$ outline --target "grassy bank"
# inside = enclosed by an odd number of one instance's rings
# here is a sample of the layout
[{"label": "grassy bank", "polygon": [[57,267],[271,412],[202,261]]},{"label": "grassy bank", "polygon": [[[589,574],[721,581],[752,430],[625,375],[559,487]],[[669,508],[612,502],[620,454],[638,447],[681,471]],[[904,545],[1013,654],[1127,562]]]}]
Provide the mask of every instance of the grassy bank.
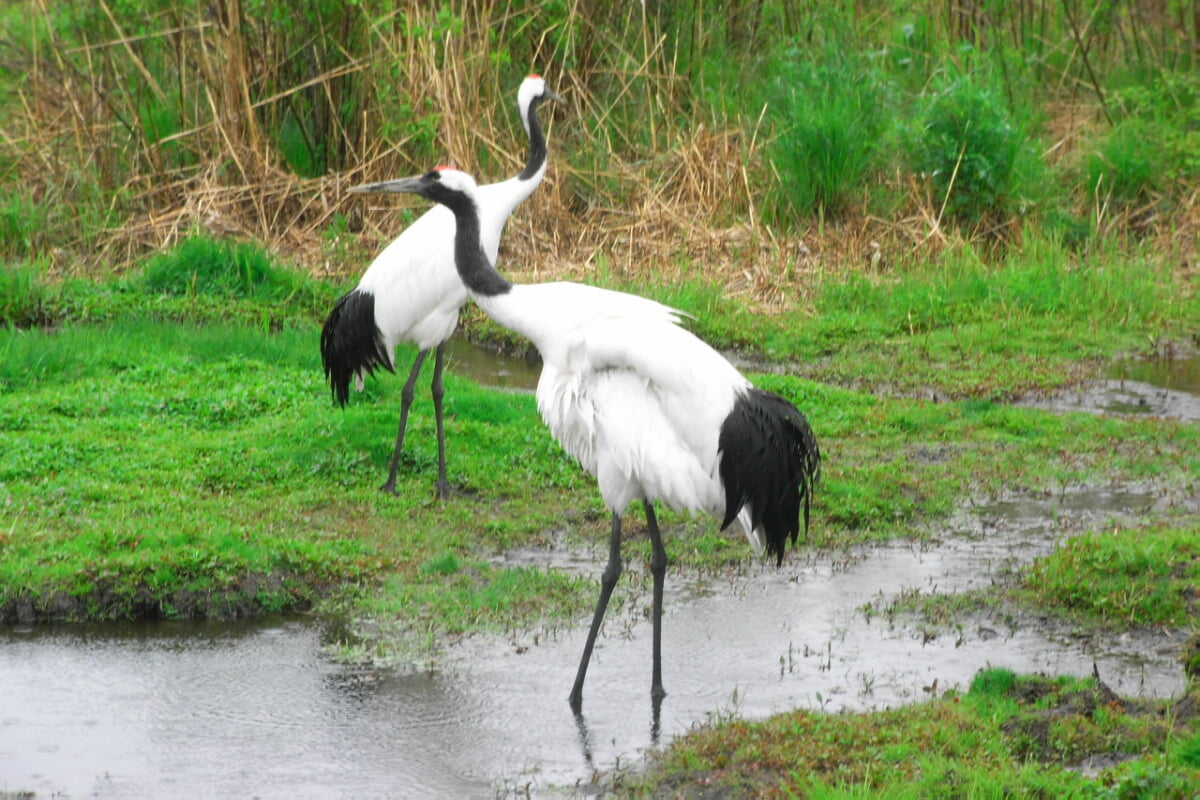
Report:
[{"label": "grassy bank", "polygon": [[[454,427],[457,485],[464,491],[464,502],[443,508],[429,499],[421,460],[406,464],[411,479],[400,499],[378,495],[379,470],[398,402],[371,394],[344,414],[334,410],[319,379],[314,326],[271,333],[252,327],[129,322],[107,326],[74,326],[56,331],[10,331],[5,337],[3,429],[7,443],[0,482],[5,492],[3,618],[110,618],[239,614],[311,606],[315,600],[377,583],[383,574],[403,574],[416,584],[454,579],[454,554],[476,556],[513,543],[513,536],[547,525],[551,509],[536,510],[522,497],[526,484],[537,483],[550,493],[581,482],[536,426],[516,424],[534,413],[530,397],[509,398],[452,381],[451,413],[464,416],[464,427]],[[438,631],[478,623],[466,612],[436,619]],[[520,583],[533,592],[566,583],[530,573]],[[501,591],[495,614],[521,598]],[[513,577],[479,571],[480,585]],[[414,432],[418,441],[429,433],[421,421]],[[505,512],[510,502],[528,514]],[[475,571],[469,558],[461,570]]]},{"label": "grassy bank", "polygon": [[[52,327],[10,328],[0,336],[0,419],[7,443],[0,473],[7,533],[0,605],[6,618],[172,616],[303,607],[355,586],[386,587],[379,609],[421,608],[412,628],[432,635],[515,621],[529,596],[559,598],[544,609],[549,615],[576,611],[583,586],[556,573],[494,574],[486,560],[505,548],[537,542],[565,527],[570,537],[595,537],[606,525],[592,482],[559,451],[537,419],[532,396],[489,391],[450,371],[447,405],[450,475],[457,501],[440,505],[430,499],[431,421],[419,405],[398,499],[376,493],[389,454],[401,382],[388,376],[372,381],[344,412],[334,409],[321,378],[316,343],[320,313],[339,288],[276,269],[261,251],[229,251],[197,239],[150,260],[142,270],[111,282],[19,283],[8,305],[37,309],[26,318],[54,320]],[[813,544],[830,546],[924,534],[965,501],[1015,490],[1132,481],[1184,486],[1200,469],[1197,426],[1161,420],[1056,414],[998,402],[1031,389],[1060,387],[1151,339],[1186,341],[1195,334],[1196,300],[1169,272],[1147,281],[1145,262],[1114,260],[1082,274],[1053,270],[1050,255],[1004,268],[935,264],[886,291],[830,277],[812,291],[819,316],[749,317],[740,302],[685,286],[635,286],[697,315],[696,328],[716,345],[770,351],[790,364],[782,374],[759,374],[757,383],[794,399],[816,425],[827,460],[814,512]],[[665,519],[683,536],[674,547],[680,567],[706,568],[747,557],[737,540],[669,513]],[[1175,530],[1188,522],[1164,518],[1146,522]]]},{"label": "grassy bank", "polygon": [[1200,782],[1200,694],[1165,702],[1124,701],[1098,680],[1016,675],[1000,668],[979,672],[967,691],[951,691],[937,699],[885,712],[835,715],[803,711],[781,714],[759,724],[730,719],[679,739],[648,776],[619,778],[619,792],[629,796],[693,798],[708,797],[910,798],[1074,797],[1079,798],[1191,798]]}]

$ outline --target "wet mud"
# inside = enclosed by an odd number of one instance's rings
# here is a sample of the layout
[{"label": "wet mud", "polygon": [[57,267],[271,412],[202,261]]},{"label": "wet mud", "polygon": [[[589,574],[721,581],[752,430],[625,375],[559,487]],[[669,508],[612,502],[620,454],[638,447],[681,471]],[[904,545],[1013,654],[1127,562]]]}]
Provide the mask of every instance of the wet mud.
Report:
[{"label": "wet mud", "polygon": [[1107,379],[1046,396],[1031,395],[1021,398],[1016,405],[1060,412],[1082,411],[1088,413],[1137,415],[1191,421],[1200,420],[1200,397],[1186,392],[1161,388],[1144,382],[1119,379]]}]

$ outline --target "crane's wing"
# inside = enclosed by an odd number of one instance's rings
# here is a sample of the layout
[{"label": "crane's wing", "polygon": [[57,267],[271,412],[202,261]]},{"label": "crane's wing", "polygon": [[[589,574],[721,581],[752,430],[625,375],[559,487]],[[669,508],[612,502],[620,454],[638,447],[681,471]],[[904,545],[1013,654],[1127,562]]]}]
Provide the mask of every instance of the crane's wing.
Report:
[{"label": "crane's wing", "polygon": [[561,303],[546,321],[543,376],[538,388],[538,408],[557,440],[597,478],[606,501],[616,510],[631,498],[650,496],[674,506],[717,513],[723,508],[716,463],[721,418],[731,409],[737,389],[749,383],[718,353],[679,325],[679,312],[664,305],[632,295],[574,285],[544,294],[543,301],[555,298]]}]

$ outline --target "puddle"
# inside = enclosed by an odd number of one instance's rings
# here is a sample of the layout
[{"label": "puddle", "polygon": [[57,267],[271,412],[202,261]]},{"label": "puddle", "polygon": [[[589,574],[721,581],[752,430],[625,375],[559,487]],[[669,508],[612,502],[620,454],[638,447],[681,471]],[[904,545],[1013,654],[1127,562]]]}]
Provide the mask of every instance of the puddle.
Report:
[{"label": "puddle", "polygon": [[[1200,420],[1200,355],[1186,358],[1122,361],[1112,366],[1104,379],[1047,396],[1028,396],[1017,401],[1016,405],[1062,412],[1075,411],[1102,414],[1135,414],[1184,420]],[[541,368],[540,361],[497,354],[484,347],[457,337],[448,342],[449,369],[480,384],[514,391],[533,392],[536,388]],[[740,369],[755,372],[779,372],[787,370],[783,366],[755,360],[743,354],[728,352],[726,356]]]},{"label": "puddle", "polygon": [[1126,361],[1116,364],[1109,372],[1108,377],[1139,382],[1166,389],[1200,396],[1200,355],[1193,355],[1185,358],[1166,358]]},{"label": "puddle", "polygon": [[[990,620],[977,621],[933,637],[902,619],[866,618],[861,609],[873,601],[878,607],[905,593],[958,591],[988,585],[1004,570],[1049,551],[1060,538],[1166,504],[1200,503],[1147,488],[1070,490],[1047,498],[1016,496],[960,513],[946,540],[930,543],[898,543],[837,553],[793,551],[781,569],[759,564],[735,575],[699,576],[668,572],[664,619],[664,681],[669,694],[656,721],[650,707],[649,578],[633,563],[622,579],[623,607],[611,609],[590,668],[581,721],[571,715],[566,700],[586,631],[586,618],[573,627],[505,637],[479,636],[449,648],[433,674],[408,674],[335,665],[322,658],[318,624],[276,620],[249,624],[178,623],[40,628],[0,633],[0,790],[36,791],[38,797],[267,796],[559,797],[586,794],[595,773],[637,764],[649,749],[713,717],[735,712],[751,719],[794,708],[866,709],[912,702],[968,681],[981,667],[1002,666],[1025,672],[1090,675],[1094,666],[1113,689],[1127,695],[1167,698],[1184,688],[1176,641],[1165,635],[1139,634],[1099,640],[1029,625],[1014,630]],[[550,564],[598,576],[606,554],[601,545],[583,553],[555,547],[511,553],[505,562]]]},{"label": "puddle", "polygon": [[394,795],[467,798],[490,784],[490,776],[463,771],[457,754],[471,746],[469,726],[461,713],[464,699],[452,683],[422,675],[362,674],[322,659],[317,625],[277,620],[252,624],[174,623],[37,628],[35,632],[0,634],[0,672],[4,686],[0,717],[0,789],[36,792],[36,797],[301,797]]},{"label": "puddle", "polygon": [[1191,421],[1200,420],[1200,357],[1121,362],[1110,368],[1107,378],[1045,397],[1033,396],[1022,398],[1017,405],[1057,411],[1081,411],[1089,413],[1130,414]]},{"label": "puddle", "polygon": [[540,360],[503,355],[456,336],[448,341],[446,351],[446,369],[488,387],[531,393],[536,390],[541,370]]}]

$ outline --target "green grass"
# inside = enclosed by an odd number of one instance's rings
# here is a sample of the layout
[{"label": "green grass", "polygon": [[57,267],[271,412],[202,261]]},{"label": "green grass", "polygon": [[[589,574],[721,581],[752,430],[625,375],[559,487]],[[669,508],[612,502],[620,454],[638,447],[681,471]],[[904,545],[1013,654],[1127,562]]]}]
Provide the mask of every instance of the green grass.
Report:
[{"label": "green grass", "polygon": [[[1173,716],[1174,702],[1127,704],[1092,680],[1018,675],[994,668],[978,674],[967,693],[950,692],[940,698],[894,710],[857,714],[827,714],[805,711],[787,712],[758,723],[727,719],[684,736],[656,760],[648,776],[621,776],[616,783],[625,796],[712,796],[846,798],[1156,797],[1188,799],[1200,776],[1193,759],[1198,720]],[[1107,755],[1117,751],[1137,757],[1093,779],[1063,768],[1090,755]]]},{"label": "green grass", "polygon": [[[144,324],[125,331],[76,329],[58,338],[34,331],[6,335],[1,430],[7,442],[0,470],[6,543],[0,604],[11,612],[13,604],[28,603],[49,616],[62,594],[78,602],[64,607],[63,616],[97,618],[220,614],[220,605],[272,608],[306,606],[327,588],[376,572],[382,561],[372,548],[338,538],[334,530],[312,526],[301,536],[288,502],[266,509],[238,502],[239,493],[270,494],[313,468],[265,441],[286,435],[285,421],[304,392],[304,377],[295,368],[273,367],[269,379],[255,374],[263,363],[250,348],[239,353],[235,336],[186,336],[187,331]],[[195,607],[183,611],[180,592],[187,592]],[[224,350],[217,361],[206,346]]]},{"label": "green grass", "polygon": [[42,323],[47,320],[46,299],[49,292],[41,276],[41,270],[34,264],[4,264],[0,269],[0,319],[14,325],[25,326]]},{"label": "green grass", "polygon": [[[822,354],[829,359],[812,375],[826,381],[885,383],[907,392],[931,387],[943,394],[1005,398],[1027,390],[1051,388],[1070,380],[1073,364],[1145,347],[1158,338],[1186,338],[1194,333],[1200,305],[1195,294],[1178,288],[1169,265],[1149,257],[1098,253],[1082,263],[1054,243],[1034,240],[1000,266],[988,266],[969,252],[948,253],[938,265],[880,278],[860,276],[831,280],[818,294],[813,320],[782,327],[797,334],[768,339],[768,349],[783,355]],[[864,364],[852,355],[866,347],[888,357]]]},{"label": "green grass", "polygon": [[[558,509],[547,498],[569,497],[586,483],[537,422],[532,397],[489,392],[450,376],[447,402],[452,480],[463,496],[444,507],[432,499],[434,452],[431,414],[417,404],[402,472],[406,479],[399,499],[378,493],[392,445],[400,381],[372,381],[344,412],[335,408],[321,379],[315,325],[276,332],[238,326],[133,322],[109,327],[71,326],[61,331],[11,330],[0,334],[0,428],[5,454],[0,458],[1,606],[7,613],[96,618],[241,613],[308,606],[346,587],[377,584],[390,573],[419,578],[413,585],[383,582],[382,604],[403,605],[413,598],[470,593],[464,576],[486,575],[473,599],[437,606],[436,628],[445,631],[476,628],[493,605],[511,618],[524,585],[527,598],[560,596],[570,610],[573,582],[535,571],[484,571],[478,560],[548,529]],[[469,566],[442,574],[419,570],[431,553],[454,554]]]},{"label": "green grass", "polygon": [[[1097,362],[1154,350],[1159,341],[1191,341],[1200,334],[1200,296],[1174,269],[1174,262],[1149,251],[1098,244],[1084,257],[1056,240],[1034,236],[996,265],[970,247],[947,250],[937,261],[900,264],[885,274],[831,274],[813,278],[811,307],[793,307],[776,314],[754,313],[744,302],[684,270],[682,278],[671,280],[623,280],[602,270],[595,283],[648,296],[693,315],[686,325],[711,344],[787,365],[790,372],[824,383],[891,394],[1009,400],[1026,393],[1061,388],[1094,373]],[[506,333],[485,321],[478,327],[484,339],[506,340]]]},{"label": "green grass", "polygon": [[273,330],[310,323],[324,315],[344,288],[309,278],[284,263],[257,244],[196,235],[185,239],[176,247],[151,255],[138,269],[117,280],[97,281],[85,278],[47,279],[39,261],[6,263],[0,276],[0,323],[21,326],[142,320],[171,320],[198,323],[222,321],[256,325]]},{"label": "green grass", "polygon": [[[380,610],[413,605],[435,609],[425,627],[443,631],[468,630],[480,624],[509,624],[521,614],[470,594],[513,578],[478,566],[501,549],[534,543],[565,521],[572,537],[603,537],[605,515],[592,481],[559,450],[537,418],[533,396],[487,391],[450,373],[446,400],[450,475],[459,497],[443,506],[432,499],[435,459],[431,414],[419,402],[412,418],[398,499],[378,494],[392,445],[401,382],[388,376],[370,382],[345,410],[335,410],[320,376],[316,323],[276,331],[219,323],[200,326],[138,321],[104,326],[72,325],[56,332],[10,330],[0,335],[0,430],[6,441],[0,465],[1,524],[9,545],[0,557],[8,596],[86,596],[93,586],[68,580],[74,572],[124,576],[139,586],[126,594],[145,598],[149,572],[141,550],[160,554],[178,573],[159,595],[207,580],[216,592],[248,575],[286,572],[294,553],[314,552],[331,567],[314,571],[313,585],[381,578]],[[813,543],[830,545],[907,535],[954,510],[965,496],[999,492],[1012,485],[1064,485],[1105,479],[1178,481],[1200,469],[1200,432],[1193,426],[1147,420],[1052,414],[976,401],[941,403],[882,398],[786,376],[763,375],[757,384],[786,395],[805,410],[820,436],[827,461],[813,512]],[[669,549],[680,567],[713,568],[749,557],[733,534],[716,535],[713,524],[665,512],[662,520],[676,532]],[[584,586],[548,584],[536,571],[514,576],[546,590],[552,608],[573,609]],[[137,611],[113,607],[97,615],[136,615]],[[505,589],[519,610],[521,592]],[[640,540],[629,552],[645,558]]]},{"label": "green grass", "polygon": [[207,236],[192,236],[182,240],[176,247],[156,254],[146,260],[140,275],[140,288],[156,294],[180,296],[210,296],[222,299],[251,298],[263,302],[290,303],[304,300],[320,292],[314,283],[275,263],[275,259],[263,248],[255,243],[211,238]]},{"label": "green grass", "polygon": [[1030,606],[1051,609],[1115,627],[1146,626],[1183,627],[1194,623],[1200,608],[1200,598],[1194,592],[1200,584],[1200,528],[1194,519],[1176,527],[1164,522],[1146,526],[1099,531],[1075,537],[1022,571],[1018,597]]}]

